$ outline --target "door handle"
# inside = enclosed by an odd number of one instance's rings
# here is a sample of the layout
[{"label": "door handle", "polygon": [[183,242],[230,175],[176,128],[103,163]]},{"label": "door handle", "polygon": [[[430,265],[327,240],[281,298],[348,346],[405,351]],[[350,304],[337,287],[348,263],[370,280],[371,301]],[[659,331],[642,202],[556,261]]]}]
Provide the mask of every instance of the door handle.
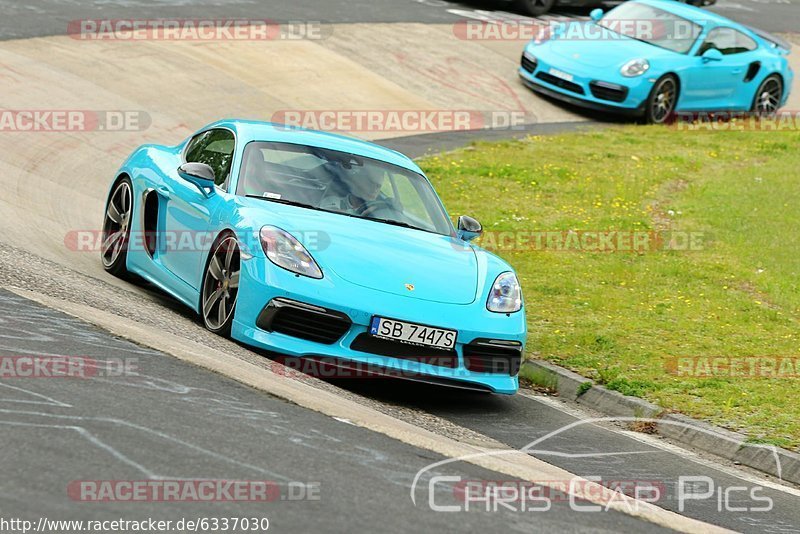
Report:
[{"label": "door handle", "polygon": [[168,188],[163,186],[158,188],[157,189],[158,194],[167,199],[171,198],[170,197],[170,192]]},{"label": "door handle", "polygon": [[738,75],[744,72],[744,69],[742,68],[738,68],[736,69],[735,69],[731,72],[735,75]]}]

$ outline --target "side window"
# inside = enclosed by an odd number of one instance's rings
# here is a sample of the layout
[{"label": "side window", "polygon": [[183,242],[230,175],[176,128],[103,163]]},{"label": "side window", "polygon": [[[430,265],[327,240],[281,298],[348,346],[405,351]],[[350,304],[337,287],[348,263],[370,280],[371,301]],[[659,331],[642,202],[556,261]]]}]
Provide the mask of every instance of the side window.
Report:
[{"label": "side window", "polygon": [[189,144],[186,151],[186,162],[206,163],[214,170],[216,185],[223,186],[227,183],[231,168],[235,143],[234,134],[228,130],[220,129],[214,129],[202,133],[195,137]]},{"label": "side window", "polygon": [[723,55],[732,55],[755,50],[757,46],[756,42],[746,35],[732,28],[720,27],[710,31],[699,51],[697,55],[701,55],[710,49],[715,48],[719,50]]}]

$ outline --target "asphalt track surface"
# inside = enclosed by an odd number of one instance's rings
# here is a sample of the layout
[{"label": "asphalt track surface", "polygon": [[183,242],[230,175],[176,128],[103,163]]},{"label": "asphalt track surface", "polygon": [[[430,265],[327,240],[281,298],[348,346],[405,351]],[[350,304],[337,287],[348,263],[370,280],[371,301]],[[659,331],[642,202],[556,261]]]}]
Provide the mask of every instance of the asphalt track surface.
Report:
[{"label": "asphalt track surface", "polygon": [[[553,501],[551,510],[535,514],[474,508],[464,513],[436,513],[427,506],[427,484],[433,476],[459,476],[466,480],[498,480],[500,475],[460,462],[430,471],[424,476],[417,506],[411,501],[410,491],[416,472],[443,457],[270,396],[220,376],[112,336],[78,320],[0,290],[0,356],[81,355],[97,363],[98,373],[90,378],[0,380],[0,445],[3,475],[0,480],[0,517],[28,519],[37,524],[41,516],[51,520],[179,520],[183,518],[268,518],[275,532],[376,532],[441,531],[529,531],[533,521],[538,531],[658,532],[664,530],[617,511],[575,516],[565,501]],[[67,489],[74,480],[213,479],[274,482],[280,489],[280,496],[269,502],[99,502],[73,500]],[[435,503],[441,506],[460,504],[449,485],[436,484]],[[118,376],[116,361],[124,361],[136,371]]]},{"label": "asphalt track surface", "polygon": [[[206,517],[263,514],[285,531],[334,530],[476,530],[653,531],[654,526],[617,513],[580,514],[559,503],[547,514],[491,513],[441,514],[410,503],[408,487],[417,470],[441,457],[296,406],[159,353],[110,336],[93,327],[6,293],[0,293],[0,355],[59,353],[105,359],[111,354],[139,359],[142,376],[109,379],[0,381],[0,415],[8,429],[1,430],[0,509],[3,515],[65,519]],[[85,18],[244,17],[335,22],[414,22],[446,24],[463,19],[463,12],[495,9],[493,2],[454,3],[435,0],[327,1],[131,1],[61,2],[52,1],[0,2],[0,40],[63,34],[69,21]],[[668,490],[658,506],[677,511],[676,484],[680,476],[708,476],[718,488],[746,487],[727,505],[746,508],[760,505],[745,496],[760,483],[749,476],[607,424],[586,425],[558,434],[537,446],[537,457],[582,476],[599,476],[610,482],[642,480],[660,483]],[[460,429],[494,439],[515,449],[590,415],[573,413],[545,398],[528,395],[493,397],[396,382],[336,381],[331,387],[368,405],[417,414],[421,424],[431,417],[450,424],[443,433]],[[151,475],[178,478],[237,478],[320,483],[320,501],[278,502],[257,509],[253,504],[173,505],[161,503],[116,504],[75,503],[66,496],[66,483],[76,479],[144,479]],[[84,279],[72,271],[62,279],[53,277],[56,267],[0,246],[1,282],[69,298],[78,293],[69,280],[94,281],[99,289],[113,283],[114,305],[123,320],[147,321],[127,307],[145,297],[159,308],[159,321],[182,326],[184,336],[237,354],[243,348],[223,340],[212,340],[189,313],[149,288],[120,283],[92,270]],[[682,514],[743,532],[800,532],[800,501],[796,494],[767,487],[758,491],[775,504],[771,512],[731,511],[713,499],[689,502]],[[714,10],[773,32],[795,31],[799,4],[743,1],[739,3],[721,2]],[[451,149],[475,137],[466,132],[381,141],[415,156],[431,150]],[[508,478],[459,462],[444,472],[474,479]],[[536,125],[536,133],[551,133],[577,125]],[[569,16],[585,16],[587,10],[558,10]],[[508,136],[508,132],[480,132],[480,137]],[[108,446],[99,448],[78,426]],[[60,270],[76,269],[76,265],[61,265]],[[26,266],[13,266],[23,256]]]},{"label": "asphalt track surface", "polygon": [[[171,357],[112,336],[88,324],[0,290],[0,356],[81,356],[97,362],[98,376],[85,379],[10,378],[0,381],[0,445],[4,476],[0,483],[0,511],[13,517],[86,520],[200,517],[238,517],[262,514],[291,533],[312,528],[405,531],[413,524],[415,528],[455,528],[461,523],[471,529],[548,530],[551,526],[568,531],[607,529],[636,532],[655,528],[615,512],[574,512],[559,500],[548,513],[513,510],[431,514],[423,480],[422,500],[414,506],[408,494],[414,474],[442,457],[286,402]],[[393,380],[337,379],[328,384],[347,398],[356,398],[413,422],[433,417],[453,426],[439,429],[450,437],[461,429],[496,440],[509,450],[519,450],[535,442],[532,455],[579,476],[597,478],[607,485],[654,485],[661,491],[657,506],[740,532],[796,533],[800,524],[797,490],[775,489],[773,484],[612,424],[588,421],[591,415],[548,398],[525,393],[512,397],[485,395]],[[271,480],[287,495],[291,484],[319,487],[320,501],[252,503],[115,503],[75,502],[66,495],[69,482],[84,480],[136,480],[163,479]],[[455,461],[426,475],[461,476],[462,480],[507,481],[513,478]],[[685,489],[702,493],[713,490],[713,498],[685,501],[685,510],[679,510],[678,491],[680,477],[703,477],[714,482],[683,483]],[[118,360],[128,361],[136,372],[119,376],[103,376],[102,368],[119,369]],[[451,486],[437,487],[436,504],[454,504]],[[179,324],[185,312],[179,308],[158,316]],[[189,339],[202,339],[200,324],[184,332]],[[754,496],[771,500],[766,512]],[[735,491],[720,504],[718,493]],[[158,306],[173,305],[155,295]]]},{"label": "asphalt track surface", "polygon": [[[651,481],[662,485],[665,490],[658,506],[740,532],[800,532],[799,496],[763,487],[754,492],[773,500],[773,507],[769,512],[743,511],[735,512],[734,508],[756,508],[761,505],[752,499],[752,490],[761,486],[758,482],[746,479],[699,458],[690,458],[657,440],[645,440],[620,428],[609,427],[605,422],[577,424],[581,420],[586,421],[586,414],[579,412],[574,415],[553,407],[553,403],[532,395],[518,395],[512,398],[494,396],[470,397],[451,392],[435,395],[410,397],[404,384],[394,384],[389,387],[361,381],[351,383],[349,388],[361,394],[387,402],[402,402],[507,444],[510,448],[521,449],[536,443],[534,456],[583,477],[598,477],[612,485],[614,481]],[[685,481],[692,477],[712,479],[716,490],[738,487],[746,489],[722,506],[717,499],[685,500],[681,511],[678,496],[681,477]],[[703,483],[693,486],[700,494],[709,488]],[[691,485],[684,482],[683,487],[687,489]]]}]

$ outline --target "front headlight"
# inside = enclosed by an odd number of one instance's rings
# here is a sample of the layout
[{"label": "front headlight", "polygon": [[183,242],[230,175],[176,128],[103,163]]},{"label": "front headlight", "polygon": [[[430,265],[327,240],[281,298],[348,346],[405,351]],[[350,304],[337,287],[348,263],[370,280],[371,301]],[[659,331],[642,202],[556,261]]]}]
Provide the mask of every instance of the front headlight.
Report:
[{"label": "front headlight", "polygon": [[634,59],[625,64],[621,69],[621,74],[626,77],[635,77],[640,76],[649,70],[650,66],[649,62],[645,59]]},{"label": "front headlight", "polygon": [[262,247],[268,259],[276,265],[294,273],[317,279],[323,278],[322,272],[311,255],[300,242],[287,232],[279,228],[271,226],[264,226],[260,231],[260,239]]},{"label": "front headlight", "polygon": [[506,272],[498,276],[490,290],[487,302],[487,309],[492,312],[501,313],[512,313],[520,310],[522,302],[521,289],[520,285],[514,273],[510,272]]}]

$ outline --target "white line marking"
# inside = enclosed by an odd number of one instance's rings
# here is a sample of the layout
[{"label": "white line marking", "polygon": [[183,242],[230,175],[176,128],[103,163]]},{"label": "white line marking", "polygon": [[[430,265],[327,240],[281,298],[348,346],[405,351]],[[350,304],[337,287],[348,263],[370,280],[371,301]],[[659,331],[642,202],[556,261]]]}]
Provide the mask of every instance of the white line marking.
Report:
[{"label": "white line marking", "polygon": [[[800,496],[800,490],[779,484],[716,462],[700,456],[694,452],[659,438],[636,432],[604,426],[603,429],[626,437],[661,450],[692,461],[702,466],[717,470],[723,473],[753,484],[756,484],[796,496]],[[527,398],[539,402],[573,417],[580,418],[588,418],[588,414],[573,406],[567,405],[553,398],[533,395],[527,392],[520,392]]]},{"label": "white line marking", "polygon": [[29,400],[15,399],[0,398],[0,402],[26,403],[29,404],[52,405],[53,406],[71,408],[72,406],[41,394],[27,390],[23,388],[12,386],[4,382],[0,382],[0,386],[25,393],[26,394],[43,399],[47,402]]},{"label": "white line marking", "polygon": [[[88,417],[69,415],[58,415],[36,412],[0,409],[0,413],[22,415],[27,415],[66,420],[71,421],[107,423],[115,425],[128,427],[145,433],[149,433],[165,440],[225,462],[256,471],[287,482],[292,479],[266,469],[247,463],[238,461],[224,455],[214,452],[159,431],[120,419],[99,417]],[[64,426],[68,428],[79,429],[87,433],[83,436],[91,441],[93,436],[81,426]],[[4,424],[28,424],[32,426],[38,425],[34,423],[19,423],[12,421],[0,421]],[[123,458],[126,457],[108,445],[107,447]],[[142,465],[141,469],[147,470]],[[37,426],[48,426],[40,424]]]}]

